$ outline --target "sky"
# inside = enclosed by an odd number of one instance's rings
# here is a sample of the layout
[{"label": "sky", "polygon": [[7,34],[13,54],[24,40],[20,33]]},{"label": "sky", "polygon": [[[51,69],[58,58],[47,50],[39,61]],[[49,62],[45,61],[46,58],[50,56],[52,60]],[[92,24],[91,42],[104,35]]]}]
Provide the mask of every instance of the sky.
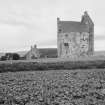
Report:
[{"label": "sky", "polygon": [[104,13],[105,7],[105,0],[0,0],[0,52],[15,51],[29,50],[31,45],[37,44],[37,47],[40,48],[45,48],[43,47],[52,48],[57,47],[57,18],[58,16],[61,20],[76,21],[80,21],[81,19],[82,14],[83,16],[84,11],[88,11],[88,13],[92,19],[94,23],[95,27],[94,32],[94,40],[95,50],[98,51],[105,50],[105,11]]}]

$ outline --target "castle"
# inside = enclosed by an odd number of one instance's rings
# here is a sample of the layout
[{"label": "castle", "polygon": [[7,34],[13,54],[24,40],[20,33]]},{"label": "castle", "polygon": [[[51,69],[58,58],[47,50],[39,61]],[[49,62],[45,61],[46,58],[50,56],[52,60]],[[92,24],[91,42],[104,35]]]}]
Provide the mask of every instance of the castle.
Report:
[{"label": "castle", "polygon": [[93,55],[94,51],[94,24],[92,20],[86,11],[85,11],[80,22],[72,21],[61,21],[58,17],[57,20],[57,39],[58,57],[61,58],[71,58],[78,57],[89,56]]},{"label": "castle", "polygon": [[26,59],[28,60],[42,58],[44,57],[45,59],[45,56],[49,58],[54,57],[58,55],[58,58],[76,58],[90,56],[94,54],[94,24],[92,20],[86,11],[85,11],[80,22],[74,21],[61,21],[58,17],[57,20],[57,49],[55,49],[55,51],[52,50],[54,52],[53,55],[52,55],[50,50],[46,49],[46,50],[41,49],[39,50],[35,44],[33,48],[31,45],[31,50],[27,52],[27,54],[25,56]]}]

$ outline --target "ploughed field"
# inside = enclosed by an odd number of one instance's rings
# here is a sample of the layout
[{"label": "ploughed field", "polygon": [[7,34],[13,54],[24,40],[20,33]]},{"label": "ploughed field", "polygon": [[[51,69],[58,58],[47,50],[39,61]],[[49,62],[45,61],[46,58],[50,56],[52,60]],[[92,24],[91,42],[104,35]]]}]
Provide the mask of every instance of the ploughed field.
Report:
[{"label": "ploughed field", "polygon": [[105,105],[105,70],[103,69],[91,69],[83,70],[85,69],[79,70],[80,69],[76,70],[56,70],[36,71],[30,71],[12,72],[8,72],[0,73],[0,105]]},{"label": "ploughed field", "polygon": [[89,58],[85,59],[80,59],[76,60],[76,59],[72,60],[56,59],[41,59],[29,61],[6,61],[0,62],[0,105],[105,105],[105,62],[104,58]]}]

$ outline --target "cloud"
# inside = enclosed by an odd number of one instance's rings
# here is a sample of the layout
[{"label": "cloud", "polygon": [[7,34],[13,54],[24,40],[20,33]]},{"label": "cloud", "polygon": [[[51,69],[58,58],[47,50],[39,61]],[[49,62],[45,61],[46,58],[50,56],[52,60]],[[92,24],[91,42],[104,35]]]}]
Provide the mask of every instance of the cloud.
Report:
[{"label": "cloud", "polygon": [[100,51],[104,50],[105,52],[105,39],[104,41],[100,40],[96,40],[95,39],[94,44],[95,51],[99,51],[100,49]]},{"label": "cloud", "polygon": [[[89,14],[93,20],[95,24],[95,47],[99,46],[99,42],[96,43],[96,41],[104,41],[101,43],[105,43],[104,39],[105,39],[104,35],[105,33],[105,22],[103,21],[105,16],[105,14],[102,12],[105,8],[105,6],[102,5],[101,9],[96,9],[96,7],[100,8],[101,4],[104,4],[104,0],[101,1],[100,3],[94,0],[78,0],[80,1],[74,0],[4,0],[0,1],[0,50],[9,50],[25,48],[28,49],[30,45],[36,44],[40,47],[49,46],[47,47],[57,46],[57,23],[56,18],[59,17],[63,20],[74,21],[80,21],[81,17],[81,16],[85,10],[89,10]],[[102,48],[104,49],[103,45]]]},{"label": "cloud", "polygon": [[95,40],[100,40],[105,41],[105,26],[95,26],[94,29],[94,34]]},{"label": "cloud", "polygon": [[54,38],[49,40],[48,39],[45,41],[39,42],[38,46],[41,47],[57,47],[57,39]]},{"label": "cloud", "polygon": [[97,40],[105,41],[105,33],[104,35],[100,35],[94,36],[96,41]]},{"label": "cloud", "polygon": [[105,33],[105,26],[101,25],[102,26],[99,25],[95,25],[94,30],[96,35],[104,35]]}]

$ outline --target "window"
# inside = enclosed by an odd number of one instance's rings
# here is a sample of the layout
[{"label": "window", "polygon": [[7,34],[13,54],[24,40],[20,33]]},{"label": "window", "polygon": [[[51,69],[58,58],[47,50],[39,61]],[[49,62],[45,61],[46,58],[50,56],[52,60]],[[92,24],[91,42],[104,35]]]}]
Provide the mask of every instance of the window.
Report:
[{"label": "window", "polygon": [[70,45],[68,43],[64,43],[64,46],[67,47]]}]

